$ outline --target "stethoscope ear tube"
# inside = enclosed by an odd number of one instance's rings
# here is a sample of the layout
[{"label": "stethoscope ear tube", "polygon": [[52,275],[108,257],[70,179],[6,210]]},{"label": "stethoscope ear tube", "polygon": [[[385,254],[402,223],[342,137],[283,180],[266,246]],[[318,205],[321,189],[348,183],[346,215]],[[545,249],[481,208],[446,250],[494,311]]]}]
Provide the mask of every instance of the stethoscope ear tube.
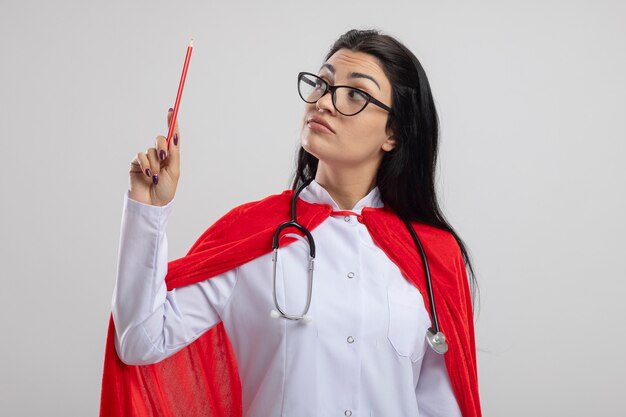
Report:
[{"label": "stethoscope ear tube", "polygon": [[314,258],[309,258],[308,275],[308,281],[307,300],[304,308],[302,314],[298,315],[292,315],[285,312],[280,306],[277,299],[276,288],[276,272],[278,256],[278,248],[274,248],[272,257],[273,269],[273,296],[276,310],[272,309],[269,317],[275,318],[282,317],[291,320],[302,320],[306,323],[308,323],[312,320],[308,312],[311,303],[314,267]]},{"label": "stethoscope ear tube", "polygon": [[432,283],[428,263],[424,249],[410,221],[402,219],[410,233],[420,253],[426,277],[426,281],[432,318],[432,327],[428,329],[426,337],[429,344],[436,353],[443,354],[449,349],[446,340],[445,335],[440,331],[433,292]]},{"label": "stethoscope ear tube", "polygon": [[[270,318],[277,318],[282,317],[286,319],[298,321],[301,320],[305,323],[310,323],[312,319],[308,312],[311,303],[315,253],[315,243],[313,237],[306,227],[302,226],[297,222],[296,207],[297,197],[304,188],[312,182],[314,178],[310,178],[302,184],[294,194],[291,203],[291,221],[285,222],[278,226],[273,237],[272,245],[273,251],[272,259],[273,265],[273,296],[276,309],[272,309],[270,313]],[[280,234],[282,230],[289,227],[294,227],[304,233],[308,241],[309,247],[308,283],[307,300],[304,310],[301,315],[294,315],[286,313],[280,306],[277,299],[276,290],[277,269],[278,253]]]}]

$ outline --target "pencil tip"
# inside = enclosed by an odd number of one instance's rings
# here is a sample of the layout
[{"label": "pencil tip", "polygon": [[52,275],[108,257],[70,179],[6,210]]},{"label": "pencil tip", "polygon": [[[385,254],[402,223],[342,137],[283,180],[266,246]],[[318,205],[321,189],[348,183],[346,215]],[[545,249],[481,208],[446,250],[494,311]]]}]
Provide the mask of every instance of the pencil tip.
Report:
[{"label": "pencil tip", "polygon": [[193,38],[192,38],[189,45],[191,47],[193,47]]}]

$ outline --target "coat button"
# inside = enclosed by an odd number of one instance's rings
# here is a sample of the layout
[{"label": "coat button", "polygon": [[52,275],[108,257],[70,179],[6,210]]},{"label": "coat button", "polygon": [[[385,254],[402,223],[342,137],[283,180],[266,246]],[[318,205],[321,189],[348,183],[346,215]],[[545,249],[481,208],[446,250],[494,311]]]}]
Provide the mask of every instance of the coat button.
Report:
[{"label": "coat button", "polygon": [[354,342],[354,338],[351,336],[350,335],[347,339],[348,343],[352,343]]},{"label": "coat button", "polygon": [[346,222],[350,222],[351,220],[349,215],[346,215],[344,218],[344,219]]},{"label": "coat button", "polygon": [[348,278],[353,278],[355,275],[355,273],[353,272],[349,272],[347,275]]},{"label": "coat button", "polygon": [[348,416],[352,416],[352,414],[351,410],[346,410],[344,413],[344,415],[350,417]]}]

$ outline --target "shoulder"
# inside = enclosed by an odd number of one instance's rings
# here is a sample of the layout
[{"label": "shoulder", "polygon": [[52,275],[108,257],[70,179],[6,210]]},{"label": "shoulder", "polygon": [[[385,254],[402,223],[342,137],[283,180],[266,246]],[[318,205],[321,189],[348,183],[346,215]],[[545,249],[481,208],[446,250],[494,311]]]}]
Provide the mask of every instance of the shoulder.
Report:
[{"label": "shoulder", "polygon": [[435,252],[446,258],[456,258],[461,254],[460,247],[453,233],[449,231],[436,226],[431,225],[415,221],[411,222],[416,232],[416,233],[424,245],[428,245],[431,249],[431,251]]},{"label": "shoulder", "polygon": [[[446,269],[453,269],[461,255],[460,247],[453,233],[442,228],[419,221],[410,222],[424,250],[429,262],[446,265]],[[395,246],[394,241],[401,242],[403,246],[414,250],[418,250],[407,226],[401,218],[390,208],[386,207],[381,209],[364,209],[363,213],[367,218],[367,224],[380,243]]]},{"label": "shoulder", "polygon": [[[461,251],[456,239],[453,233],[440,227],[425,223],[421,221],[414,220],[410,222],[417,235],[420,242],[426,249],[426,245],[433,252],[451,255]],[[367,208],[363,210],[363,214],[368,218],[368,222],[381,233],[393,235],[398,238],[414,245],[413,240],[406,224],[395,211],[386,206],[383,208]]]},{"label": "shoulder", "polygon": [[247,235],[256,229],[268,227],[271,223],[288,213],[289,208],[287,205],[291,195],[292,190],[286,190],[280,193],[270,195],[258,200],[250,201],[235,206],[211,224],[200,236],[190,250],[191,253],[204,242],[211,241],[211,242],[223,239],[234,239]]},{"label": "shoulder", "polygon": [[449,282],[452,288],[456,288],[464,294],[466,294],[468,283],[465,262],[460,246],[454,234],[447,230],[434,226],[422,223],[412,222],[425,250],[429,264],[437,266],[437,272],[441,278]]}]

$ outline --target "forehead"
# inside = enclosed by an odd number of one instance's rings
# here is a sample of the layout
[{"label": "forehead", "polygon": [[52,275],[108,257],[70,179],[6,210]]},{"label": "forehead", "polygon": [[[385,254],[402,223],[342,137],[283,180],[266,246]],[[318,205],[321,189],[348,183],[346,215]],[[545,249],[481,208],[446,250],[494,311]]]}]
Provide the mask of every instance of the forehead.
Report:
[{"label": "forehead", "polygon": [[[381,89],[389,88],[389,82],[378,59],[372,55],[362,52],[354,52],[347,49],[340,49],[331,56],[325,63],[331,65],[334,70],[334,74],[336,78],[346,78],[350,73],[355,72],[369,75],[376,79],[380,85]],[[319,71],[331,72],[328,67],[322,65]]]}]

